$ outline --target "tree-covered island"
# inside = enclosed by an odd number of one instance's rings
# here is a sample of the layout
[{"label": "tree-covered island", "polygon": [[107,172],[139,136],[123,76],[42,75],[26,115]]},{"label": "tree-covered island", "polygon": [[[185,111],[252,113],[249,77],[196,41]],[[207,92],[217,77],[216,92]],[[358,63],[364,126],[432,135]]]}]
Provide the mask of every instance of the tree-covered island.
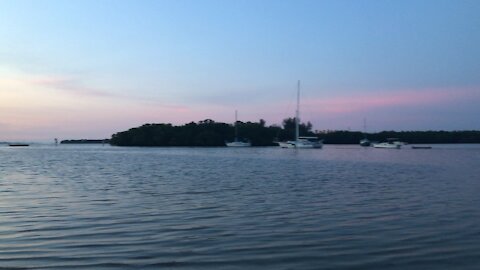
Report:
[{"label": "tree-covered island", "polygon": [[[147,124],[114,134],[110,140],[110,144],[118,146],[225,146],[225,142],[234,140],[235,129],[233,124],[222,123],[208,119],[196,123],[192,122],[181,126],[175,126],[171,124]],[[360,140],[366,136],[373,141],[384,141],[388,138],[397,138],[402,141],[413,143],[480,143],[480,131],[385,131],[365,134],[358,131],[332,131],[312,132],[312,123],[300,123],[300,136],[317,136],[327,144],[358,144]],[[256,122],[237,122],[238,128],[238,138],[245,140],[249,140],[253,146],[274,146],[276,141],[293,140],[295,125],[295,118],[287,118],[282,122],[282,126],[275,125],[267,126],[263,119]]]},{"label": "tree-covered island", "polygon": [[[112,145],[123,146],[225,146],[225,142],[234,140],[235,132],[234,125],[214,121],[209,119],[197,123],[193,122],[180,126],[174,126],[171,124],[148,124],[112,135],[110,142]],[[266,127],[264,119],[257,122],[237,122],[239,139],[244,140],[249,140],[253,146],[271,146],[276,145],[273,141],[282,140],[293,139],[295,124],[295,120],[292,118],[284,119],[282,127],[274,125]],[[300,133],[303,135],[313,136],[315,135],[311,130],[313,126],[309,123],[300,123]]]}]

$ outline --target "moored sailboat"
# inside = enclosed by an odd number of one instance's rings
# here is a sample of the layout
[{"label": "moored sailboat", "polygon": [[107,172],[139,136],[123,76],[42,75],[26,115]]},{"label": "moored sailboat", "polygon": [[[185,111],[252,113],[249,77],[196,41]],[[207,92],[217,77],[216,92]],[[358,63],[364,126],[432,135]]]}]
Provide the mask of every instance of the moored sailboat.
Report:
[{"label": "moored sailboat", "polygon": [[370,140],[369,141],[366,135],[367,134],[366,131],[366,120],[364,117],[364,121],[363,125],[364,129],[363,134],[364,134],[364,138],[360,140],[359,144],[361,145],[359,146],[368,147],[372,145],[370,144],[372,144]]},{"label": "moored sailboat", "polygon": [[295,122],[295,140],[291,141],[281,142],[277,142],[281,148],[322,148],[323,144],[323,140],[319,140],[318,137],[311,136],[307,137],[308,136],[299,136],[300,113],[300,81],[298,81],[297,88],[297,104]]},{"label": "moored sailboat", "polygon": [[235,111],[235,138],[233,142],[227,142],[225,143],[227,147],[250,147],[251,145],[252,144],[248,141],[243,141],[239,140],[238,135],[238,124],[237,115],[237,111]]},{"label": "moored sailboat", "polygon": [[365,139],[360,140],[359,145],[360,143],[360,146],[368,147],[372,145],[371,144],[370,140],[366,139],[368,138],[363,138]]}]

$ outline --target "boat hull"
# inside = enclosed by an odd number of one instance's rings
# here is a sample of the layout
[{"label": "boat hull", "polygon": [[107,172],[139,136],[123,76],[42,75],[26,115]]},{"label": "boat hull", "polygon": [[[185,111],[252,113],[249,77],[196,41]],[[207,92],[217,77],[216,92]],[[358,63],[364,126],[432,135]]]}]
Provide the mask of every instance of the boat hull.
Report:
[{"label": "boat hull", "polygon": [[291,142],[278,142],[279,146],[282,148],[295,148],[295,145]]},{"label": "boat hull", "polygon": [[392,149],[400,149],[401,147],[401,145],[399,144],[383,143],[379,143],[377,144],[373,144],[374,149],[375,148]]},{"label": "boat hull", "polygon": [[295,145],[295,148],[304,148],[321,149],[323,146],[324,145],[320,143],[314,144],[304,144],[300,143],[300,144]]},{"label": "boat hull", "polygon": [[323,147],[323,142],[321,141],[314,141],[302,140],[298,140],[300,141],[296,141],[278,142],[278,143],[281,148],[295,148],[310,149],[319,149]]},{"label": "boat hull", "polygon": [[371,146],[371,142],[370,141],[366,139],[362,139],[360,142],[360,146],[368,147]]}]

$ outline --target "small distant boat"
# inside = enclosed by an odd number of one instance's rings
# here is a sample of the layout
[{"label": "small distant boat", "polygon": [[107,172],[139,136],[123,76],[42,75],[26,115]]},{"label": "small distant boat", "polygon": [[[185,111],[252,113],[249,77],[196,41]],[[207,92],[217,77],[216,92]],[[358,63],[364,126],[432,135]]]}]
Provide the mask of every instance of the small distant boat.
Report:
[{"label": "small distant boat", "polygon": [[10,147],[26,147],[30,145],[28,144],[23,144],[17,143],[19,144],[9,144]]},{"label": "small distant boat", "polygon": [[415,149],[432,149],[432,147],[430,146],[413,146],[410,148]]},{"label": "small distant boat", "polygon": [[364,129],[363,134],[364,132],[364,137],[361,141],[360,139],[360,146],[367,147],[371,146],[372,142],[371,141],[367,139],[366,126],[366,120],[364,117],[364,121],[363,125]]},{"label": "small distant boat", "polygon": [[281,148],[314,148],[319,149],[323,147],[323,140],[321,140],[317,137],[310,136],[306,136],[300,137],[299,134],[300,112],[300,81],[298,81],[297,88],[297,104],[295,122],[295,140],[282,142],[277,142]]},{"label": "small distant boat", "polygon": [[360,140],[360,145],[366,147],[372,146],[371,145],[371,144],[370,140],[369,140],[365,138],[365,139]]},{"label": "small distant boat", "polygon": [[390,142],[383,142],[381,143],[377,143],[373,144],[373,147],[376,148],[395,149],[400,149],[402,145]]},{"label": "small distant boat", "polygon": [[237,111],[235,111],[235,138],[233,142],[225,142],[226,146],[229,147],[251,147],[251,143],[247,141],[242,141],[238,139],[238,124],[237,115]]},{"label": "small distant boat", "polygon": [[397,138],[388,138],[387,137],[386,142],[379,143],[375,143],[374,142],[373,147],[378,148],[383,148],[396,149],[400,149],[401,147],[401,146],[409,144],[407,142],[403,142],[401,141]]}]

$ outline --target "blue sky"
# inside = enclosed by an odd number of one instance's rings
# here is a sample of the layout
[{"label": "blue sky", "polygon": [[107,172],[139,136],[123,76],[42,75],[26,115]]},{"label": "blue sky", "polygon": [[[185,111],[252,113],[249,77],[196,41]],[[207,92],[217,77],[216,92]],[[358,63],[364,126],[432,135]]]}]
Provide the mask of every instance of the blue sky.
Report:
[{"label": "blue sky", "polygon": [[361,130],[365,116],[371,131],[390,130],[449,130],[480,129],[480,30],[480,1],[175,1],[0,1],[0,140],[26,139],[43,140],[56,137],[77,138],[109,137],[112,133],[145,123],[168,122],[178,124],[210,118],[219,121],[232,122],[235,108],[239,110],[240,120],[248,121],[267,120],[268,124],[280,123],[282,119],[293,114],[297,79],[302,81],[302,119],[313,123],[315,129],[342,129]]}]

